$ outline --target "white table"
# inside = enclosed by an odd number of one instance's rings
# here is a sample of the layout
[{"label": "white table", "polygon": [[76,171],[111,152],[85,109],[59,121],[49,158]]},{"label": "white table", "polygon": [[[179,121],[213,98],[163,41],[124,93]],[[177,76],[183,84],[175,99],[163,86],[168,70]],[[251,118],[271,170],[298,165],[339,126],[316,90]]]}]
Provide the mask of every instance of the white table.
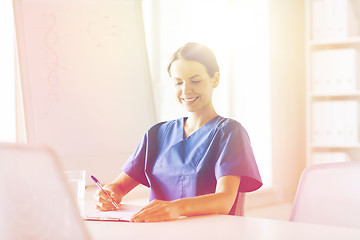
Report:
[{"label": "white table", "polygon": [[300,239],[309,240],[317,240],[321,239],[328,240],[360,240],[360,229],[327,226],[266,219],[220,215],[205,216],[186,218],[173,221],[156,223],[139,223],[117,222],[97,222],[87,221],[86,224],[90,233],[94,240],[113,239],[118,239],[125,240],[129,239],[140,240],[144,239],[149,240],[188,240],[192,239],[201,240],[225,240],[229,239],[250,240],[296,240]]}]

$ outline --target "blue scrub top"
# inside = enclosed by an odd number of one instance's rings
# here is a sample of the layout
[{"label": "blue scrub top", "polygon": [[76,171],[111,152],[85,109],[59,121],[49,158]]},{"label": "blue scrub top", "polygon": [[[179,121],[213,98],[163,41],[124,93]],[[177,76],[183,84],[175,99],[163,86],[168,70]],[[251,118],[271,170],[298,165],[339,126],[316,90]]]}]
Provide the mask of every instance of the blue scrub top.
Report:
[{"label": "blue scrub top", "polygon": [[140,183],[150,188],[150,201],[154,199],[165,200],[169,201],[178,199],[198,196],[215,192],[217,180],[221,177],[227,175],[233,175],[241,177],[239,192],[248,192],[256,190],[262,186],[262,182],[254,156],[251,145],[250,140],[246,131],[240,123],[234,120],[217,116],[188,137],[184,139],[184,124],[185,118],[159,123],[153,126],[146,132],[144,137],[141,142],[125,164],[122,169],[127,174]]}]

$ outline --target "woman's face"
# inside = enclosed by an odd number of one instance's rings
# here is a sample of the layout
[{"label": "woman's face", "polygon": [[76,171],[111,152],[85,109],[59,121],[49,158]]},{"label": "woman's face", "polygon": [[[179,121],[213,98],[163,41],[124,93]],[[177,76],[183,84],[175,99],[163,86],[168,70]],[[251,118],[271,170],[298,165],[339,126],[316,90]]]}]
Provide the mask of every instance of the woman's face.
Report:
[{"label": "woman's face", "polygon": [[214,77],[210,77],[207,71],[205,66],[198,62],[189,60],[179,59],[172,63],[170,70],[171,76],[174,82],[175,87],[176,97],[178,101],[187,111],[191,112],[204,113],[208,110],[212,109],[212,95],[213,89],[217,86],[219,79],[219,72],[215,73]]}]

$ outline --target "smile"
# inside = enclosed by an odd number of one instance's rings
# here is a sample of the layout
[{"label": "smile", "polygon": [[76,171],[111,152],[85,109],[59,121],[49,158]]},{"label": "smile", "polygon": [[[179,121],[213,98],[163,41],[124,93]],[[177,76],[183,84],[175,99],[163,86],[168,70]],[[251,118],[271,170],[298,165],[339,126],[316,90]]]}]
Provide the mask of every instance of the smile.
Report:
[{"label": "smile", "polygon": [[187,103],[191,103],[196,101],[199,97],[195,97],[193,98],[182,98],[183,101]]}]

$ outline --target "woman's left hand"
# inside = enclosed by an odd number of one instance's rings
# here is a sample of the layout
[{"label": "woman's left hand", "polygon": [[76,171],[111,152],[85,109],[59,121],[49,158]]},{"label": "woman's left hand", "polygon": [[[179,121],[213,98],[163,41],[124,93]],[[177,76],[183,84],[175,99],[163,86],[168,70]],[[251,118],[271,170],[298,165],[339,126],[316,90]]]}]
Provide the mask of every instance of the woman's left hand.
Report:
[{"label": "woman's left hand", "polygon": [[137,213],[132,217],[131,221],[134,222],[155,222],[173,220],[178,218],[181,214],[180,207],[177,201],[169,201],[153,200],[153,201],[143,208]]}]

